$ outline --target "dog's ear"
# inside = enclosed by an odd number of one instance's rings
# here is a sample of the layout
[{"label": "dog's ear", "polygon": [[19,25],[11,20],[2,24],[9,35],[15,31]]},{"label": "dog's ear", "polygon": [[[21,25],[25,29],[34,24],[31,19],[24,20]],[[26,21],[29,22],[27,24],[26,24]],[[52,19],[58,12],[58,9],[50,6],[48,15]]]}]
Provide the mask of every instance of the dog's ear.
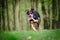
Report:
[{"label": "dog's ear", "polygon": [[29,10],[27,10],[25,11],[28,16],[29,14]]}]

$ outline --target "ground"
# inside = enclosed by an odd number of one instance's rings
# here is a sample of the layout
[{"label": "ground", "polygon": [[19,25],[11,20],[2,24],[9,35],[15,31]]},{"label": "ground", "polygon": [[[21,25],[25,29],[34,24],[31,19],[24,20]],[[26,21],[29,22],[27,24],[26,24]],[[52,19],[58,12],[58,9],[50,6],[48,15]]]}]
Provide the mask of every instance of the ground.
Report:
[{"label": "ground", "polygon": [[21,32],[17,31],[19,32],[13,31],[9,31],[11,32],[6,31],[4,32],[0,32],[0,39],[3,40],[60,40],[60,30],[41,30],[39,31],[19,31]]}]

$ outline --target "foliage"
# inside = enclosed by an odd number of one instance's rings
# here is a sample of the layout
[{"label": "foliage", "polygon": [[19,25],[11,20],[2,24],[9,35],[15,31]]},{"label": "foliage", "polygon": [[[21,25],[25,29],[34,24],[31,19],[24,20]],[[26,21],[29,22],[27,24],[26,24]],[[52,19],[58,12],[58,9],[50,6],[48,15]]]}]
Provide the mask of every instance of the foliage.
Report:
[{"label": "foliage", "polygon": [[3,30],[9,30],[11,31],[16,30],[20,30],[18,31],[23,30],[29,30],[30,28],[30,24],[27,19],[28,19],[28,15],[27,17],[25,10],[29,9],[30,10],[33,6],[34,8],[34,9],[38,11],[40,15],[40,28],[43,29],[60,29],[60,0],[1,0],[0,3],[0,20],[1,18],[0,23],[0,29]]}]

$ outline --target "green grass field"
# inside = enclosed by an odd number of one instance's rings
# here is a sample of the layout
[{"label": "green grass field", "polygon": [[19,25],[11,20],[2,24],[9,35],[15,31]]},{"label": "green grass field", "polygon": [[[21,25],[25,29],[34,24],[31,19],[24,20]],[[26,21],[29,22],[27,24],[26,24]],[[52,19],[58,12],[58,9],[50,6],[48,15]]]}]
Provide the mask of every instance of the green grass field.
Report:
[{"label": "green grass field", "polygon": [[15,32],[17,31],[10,32],[4,31],[6,32],[0,32],[0,40],[60,40],[60,30],[40,30],[39,32],[31,31],[25,31]]}]

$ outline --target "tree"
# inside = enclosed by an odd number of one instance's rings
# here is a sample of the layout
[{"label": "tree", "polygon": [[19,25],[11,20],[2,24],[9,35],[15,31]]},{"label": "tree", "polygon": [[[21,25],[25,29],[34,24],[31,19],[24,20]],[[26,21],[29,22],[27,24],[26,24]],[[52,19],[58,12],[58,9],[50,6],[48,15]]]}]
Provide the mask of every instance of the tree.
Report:
[{"label": "tree", "polygon": [[2,0],[2,30],[5,30],[5,12],[4,14],[5,10],[4,0]]},{"label": "tree", "polygon": [[38,10],[38,0],[34,0],[34,9]]},{"label": "tree", "polygon": [[15,16],[14,14],[15,20],[14,18],[15,22],[15,26],[17,31],[19,30],[19,17],[18,19],[19,11],[19,0],[15,0]]},{"label": "tree", "polygon": [[46,16],[47,16],[45,7],[44,2],[44,0],[41,0],[42,11],[43,15],[44,25],[44,29],[48,28],[48,25]]},{"label": "tree", "polygon": [[2,25],[1,21],[2,23],[2,0],[0,0],[0,31],[1,29]]}]

